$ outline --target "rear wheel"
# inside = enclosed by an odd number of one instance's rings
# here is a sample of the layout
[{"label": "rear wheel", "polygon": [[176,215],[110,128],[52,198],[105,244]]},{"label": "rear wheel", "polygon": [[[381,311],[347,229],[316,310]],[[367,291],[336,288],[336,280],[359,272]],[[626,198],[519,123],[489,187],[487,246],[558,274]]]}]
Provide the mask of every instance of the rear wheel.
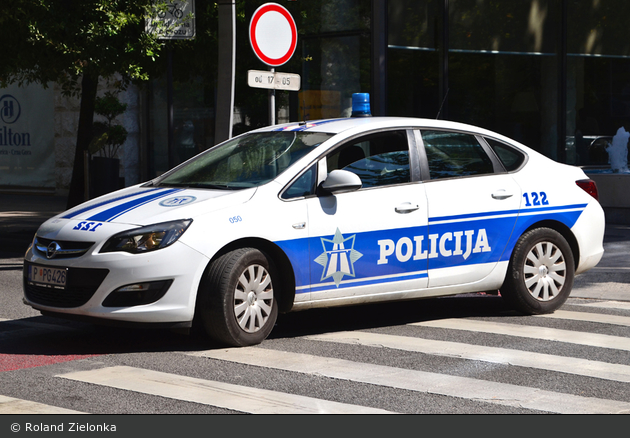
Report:
[{"label": "rear wheel", "polygon": [[200,285],[198,309],[199,316],[209,336],[222,343],[232,346],[245,346],[261,343],[270,333],[276,321],[278,308],[274,293],[273,280],[275,269],[271,261],[259,250],[252,248],[242,248],[224,254],[210,264]]},{"label": "rear wheel", "polygon": [[520,238],[515,247],[509,265],[507,275],[501,290],[501,294],[509,304],[517,310],[527,314],[538,314],[551,313],[560,307],[568,298],[572,288],[575,269],[573,254],[569,245],[562,235],[554,230],[547,228],[539,228],[528,231]]}]

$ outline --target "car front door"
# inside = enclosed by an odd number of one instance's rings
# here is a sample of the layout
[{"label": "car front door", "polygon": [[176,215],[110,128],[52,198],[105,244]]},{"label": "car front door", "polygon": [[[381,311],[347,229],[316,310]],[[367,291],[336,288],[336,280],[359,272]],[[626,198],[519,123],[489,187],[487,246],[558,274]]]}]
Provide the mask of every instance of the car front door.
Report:
[{"label": "car front door", "polygon": [[424,184],[420,181],[419,164],[413,131],[402,129],[361,136],[345,142],[319,161],[320,181],[332,171],[339,169],[354,173],[361,178],[362,187],[357,190],[339,193],[322,193],[308,200],[308,212],[310,251],[310,289],[312,301],[347,300],[365,301],[377,294],[424,289],[427,285],[427,259],[417,251],[427,236],[427,208]]}]

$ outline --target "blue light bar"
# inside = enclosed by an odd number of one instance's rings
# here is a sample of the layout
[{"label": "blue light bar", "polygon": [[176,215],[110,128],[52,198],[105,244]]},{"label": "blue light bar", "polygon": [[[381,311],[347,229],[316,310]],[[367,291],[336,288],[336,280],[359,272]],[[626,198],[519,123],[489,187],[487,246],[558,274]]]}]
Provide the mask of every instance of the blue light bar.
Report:
[{"label": "blue light bar", "polygon": [[353,93],[352,98],[352,117],[358,117],[371,116],[370,103],[370,97],[369,93]]}]

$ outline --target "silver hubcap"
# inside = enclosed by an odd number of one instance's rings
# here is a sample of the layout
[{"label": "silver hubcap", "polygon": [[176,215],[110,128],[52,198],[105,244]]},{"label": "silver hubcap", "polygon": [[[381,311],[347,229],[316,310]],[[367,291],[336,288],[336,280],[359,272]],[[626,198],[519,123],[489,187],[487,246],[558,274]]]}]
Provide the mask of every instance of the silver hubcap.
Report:
[{"label": "silver hubcap", "polygon": [[540,301],[549,301],[553,299],[561,292],[566,280],[566,266],[565,259],[561,251],[557,246],[550,242],[540,242],[533,247],[528,254],[526,259],[524,268],[525,284],[531,295],[536,299]]},{"label": "silver hubcap", "polygon": [[240,276],[235,290],[234,301],[234,309],[235,315],[240,326],[246,332],[253,333],[261,329],[267,321],[271,313],[273,302],[273,289],[270,275],[265,268],[259,265],[251,265]]}]

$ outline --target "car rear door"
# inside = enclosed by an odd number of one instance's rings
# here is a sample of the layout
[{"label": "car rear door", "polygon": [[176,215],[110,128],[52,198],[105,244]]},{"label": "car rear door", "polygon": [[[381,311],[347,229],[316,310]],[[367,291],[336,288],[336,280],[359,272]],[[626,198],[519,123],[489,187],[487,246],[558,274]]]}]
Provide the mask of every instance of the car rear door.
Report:
[{"label": "car rear door", "polygon": [[481,138],[472,134],[445,130],[421,130],[417,134],[422,165],[425,171],[425,187],[428,205],[428,230],[427,247],[422,249],[428,253],[429,288],[478,282],[490,275],[500,261],[509,261],[509,253],[506,248],[518,216],[522,196],[520,187]]}]

